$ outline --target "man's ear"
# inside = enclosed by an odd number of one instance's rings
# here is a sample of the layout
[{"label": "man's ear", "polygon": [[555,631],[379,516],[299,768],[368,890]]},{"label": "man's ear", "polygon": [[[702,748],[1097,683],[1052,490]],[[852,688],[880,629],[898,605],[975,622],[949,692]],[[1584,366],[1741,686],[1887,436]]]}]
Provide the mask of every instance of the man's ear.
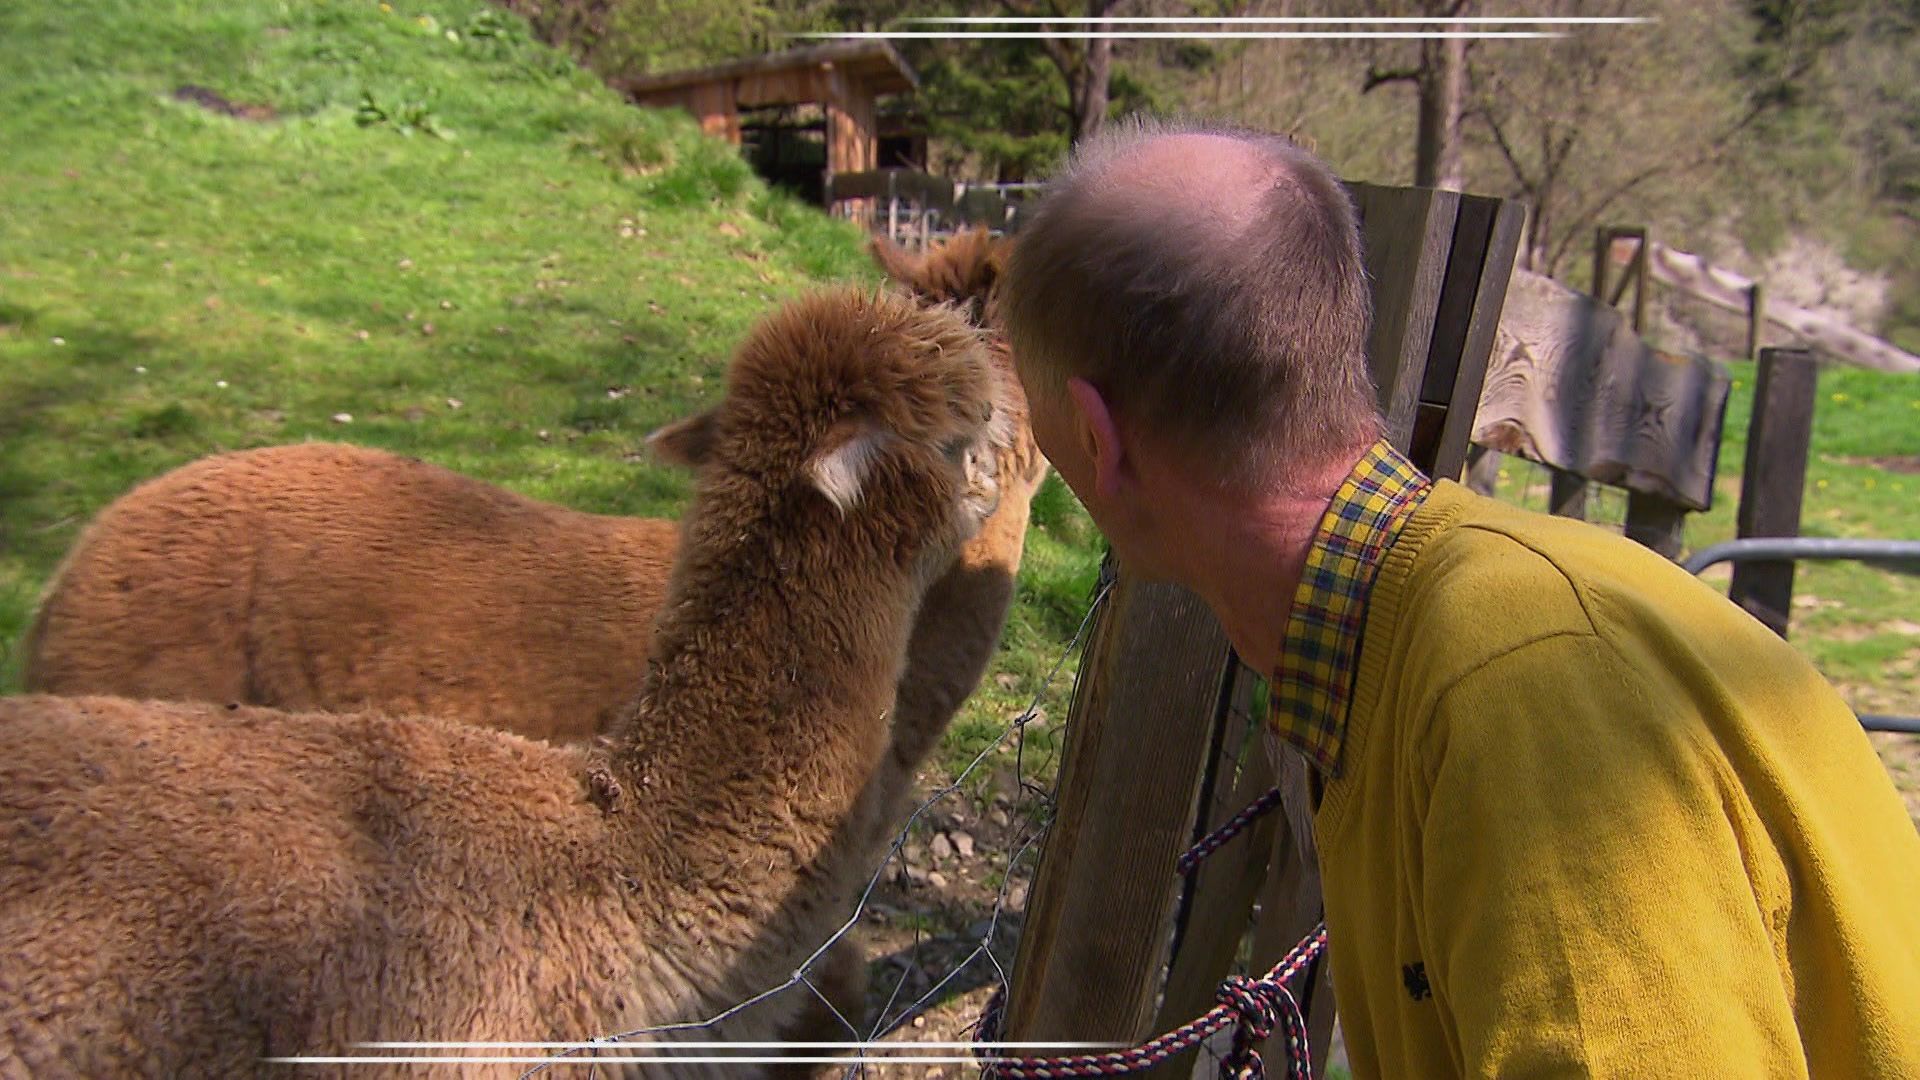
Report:
[{"label": "man's ear", "polygon": [[1075,437],[1081,440],[1081,449],[1093,467],[1095,490],[1100,498],[1110,500],[1117,496],[1127,469],[1131,468],[1114,411],[1097,388],[1082,378],[1070,377],[1066,386],[1075,417]]},{"label": "man's ear", "polygon": [[838,434],[838,441],[833,441],[807,464],[807,473],[815,486],[844,514],[857,505],[874,462],[892,436],[886,429],[868,423],[846,425]]},{"label": "man's ear", "polygon": [[709,410],[669,423],[648,435],[645,442],[658,459],[666,463],[696,468],[705,463],[711,456],[717,437],[718,422],[714,410]]}]

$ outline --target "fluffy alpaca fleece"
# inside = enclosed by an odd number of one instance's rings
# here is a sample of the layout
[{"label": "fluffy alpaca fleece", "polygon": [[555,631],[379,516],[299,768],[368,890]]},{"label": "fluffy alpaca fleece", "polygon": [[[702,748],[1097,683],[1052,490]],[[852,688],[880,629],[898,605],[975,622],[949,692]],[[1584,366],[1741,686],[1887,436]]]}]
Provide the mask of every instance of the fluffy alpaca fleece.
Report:
[{"label": "fluffy alpaca fleece", "polygon": [[958,232],[930,246],[922,253],[915,256],[880,236],[870,242],[870,254],[891,279],[906,286],[917,295],[932,302],[950,302],[964,305],[976,324],[986,326],[997,322],[996,300],[999,281],[1004,273],[1011,241],[996,237],[980,226]]},{"label": "fluffy alpaca fleece", "polygon": [[[594,515],[539,502],[417,460],[354,446],[315,443],[221,454],[186,465],[135,488],[97,515],[54,577],[26,642],[26,686],[32,691],[258,705],[294,711],[417,713],[465,721],[555,742],[582,741],[607,732],[630,705],[680,536],[676,521]],[[867,842],[876,859],[918,771],[990,664],[1014,594],[1031,499],[1047,468],[1031,437],[1004,338],[989,335],[994,363],[1010,392],[1011,437],[998,453],[1000,505],[928,593],[915,624],[888,752],[870,783],[859,817],[875,825]],[[926,304],[951,304],[987,317],[1009,243],[974,230],[912,255],[879,238],[870,247],[876,264]],[[865,968],[839,953],[858,951],[851,940],[839,946],[821,982],[836,1010],[857,1022],[864,1013]],[[832,1011],[805,994],[806,1021],[789,1037],[804,1041],[842,1040],[847,1031]],[[665,455],[693,465],[701,447],[685,438],[658,446]]]},{"label": "fluffy alpaca fleece", "polygon": [[[283,713],[247,707],[30,696],[0,702],[0,1075],[280,1075],[267,1056],[350,1053],[357,1042],[419,1040],[556,1040],[702,1017],[783,979],[842,916],[847,892],[866,872],[851,811],[881,756],[914,613],[925,589],[994,506],[988,422],[1004,391],[972,332],[955,314],[839,290],[794,303],[757,327],[734,361],[721,405],[662,436],[669,443],[698,432],[705,458],[632,716],[604,746],[555,747],[449,719]],[[726,1037],[767,1039],[787,1017],[766,1009],[742,1012]],[[698,1066],[634,1067],[639,1075],[693,1075]],[[512,1067],[474,1068],[469,1075],[514,1075]],[[353,1075],[415,1075],[404,1066]]]},{"label": "fluffy alpaca fleece", "polygon": [[[203,458],[139,486],[100,512],[55,574],[25,644],[25,686],[34,691],[262,705],[291,710],[417,712],[474,722],[550,741],[578,741],[606,732],[625,709],[647,650],[646,628],[660,607],[680,531],[672,521],[599,516],[541,503],[416,460],[353,446],[308,443]],[[900,712],[901,791],[981,676],[997,644],[1021,559],[1030,498],[1045,471],[1015,394],[1013,438],[1000,456],[1001,506],[932,592],[916,631]],[[924,300],[984,308],[1004,258],[1001,241],[966,233],[918,258],[876,240],[874,258]],[[1005,347],[995,344],[995,361],[1008,385],[1016,387]]]}]

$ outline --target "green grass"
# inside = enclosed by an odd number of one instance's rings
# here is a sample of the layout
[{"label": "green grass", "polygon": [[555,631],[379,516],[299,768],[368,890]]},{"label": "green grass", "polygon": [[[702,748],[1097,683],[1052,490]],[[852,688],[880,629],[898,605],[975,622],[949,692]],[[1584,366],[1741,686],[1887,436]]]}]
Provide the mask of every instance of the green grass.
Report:
[{"label": "green grass", "polygon": [[[684,502],[687,480],[638,454],[647,430],[710,401],[731,346],[770,304],[819,281],[877,281],[856,230],[762,187],[730,147],[702,137],[682,114],[634,109],[527,34],[523,23],[477,0],[269,2],[83,0],[0,7],[0,192],[0,670],[0,689],[18,687],[17,645],[41,586],[91,514],[137,482],[209,452],[310,439],[338,439],[410,453],[537,497],[603,513],[674,514]],[[1091,555],[1041,538],[1006,646],[1021,685],[1032,682]],[[188,84],[276,113],[268,122],[237,119],[174,97]]]},{"label": "green grass", "polygon": [[[1803,536],[1920,539],[1920,376],[1830,366],[1820,373],[1802,516]],[[1861,710],[1920,715],[1920,575],[1850,563],[1807,562],[1797,566],[1794,589],[1796,604],[1789,637]],[[1687,520],[1686,543],[1690,550],[1733,538],[1755,377],[1755,364],[1743,360],[1729,364],[1733,380],[1716,475],[1714,507]],[[1545,508],[1545,473],[1509,458],[1500,491],[1508,499],[1538,509]],[[1618,522],[1624,514],[1624,496],[1611,492],[1590,506],[1590,518]],[[1731,570],[1724,566],[1707,571],[1707,579],[1724,584]]]}]

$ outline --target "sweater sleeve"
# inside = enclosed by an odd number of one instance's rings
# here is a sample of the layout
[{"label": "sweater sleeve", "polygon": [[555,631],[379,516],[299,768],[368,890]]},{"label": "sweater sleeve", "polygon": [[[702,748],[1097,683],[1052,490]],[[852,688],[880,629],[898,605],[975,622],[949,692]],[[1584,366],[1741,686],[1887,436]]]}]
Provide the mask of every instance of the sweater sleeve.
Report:
[{"label": "sweater sleeve", "polygon": [[1531,643],[1474,671],[1441,695],[1419,749],[1425,756],[1411,798],[1419,816],[1419,935],[1435,1005],[1466,1076],[1767,1076],[1805,1073],[1777,942],[1783,931],[1785,875],[1692,699],[1663,672],[1637,672],[1599,636],[1568,634]]}]

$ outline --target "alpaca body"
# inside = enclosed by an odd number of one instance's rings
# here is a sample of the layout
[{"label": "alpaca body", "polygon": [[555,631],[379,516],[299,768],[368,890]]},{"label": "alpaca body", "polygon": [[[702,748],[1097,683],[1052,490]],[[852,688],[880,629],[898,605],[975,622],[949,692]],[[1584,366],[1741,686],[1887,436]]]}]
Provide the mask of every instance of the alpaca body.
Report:
[{"label": "alpaca body", "polygon": [[[995,506],[992,417],[1006,399],[975,335],[953,314],[844,290],[799,301],[766,320],[739,351],[722,405],[656,437],[700,447],[696,492],[631,711],[600,746],[559,748],[451,719],[277,712],[232,706],[33,696],[0,701],[0,1075],[264,1075],[268,1056],[355,1054],[357,1042],[577,1040],[633,1028],[700,1020],[783,981],[840,922],[870,867],[871,809],[862,794],[884,757],[909,635],[923,595]],[[722,1036],[768,1040],[794,1021],[799,997],[785,995],[732,1019]],[[690,1075],[691,1066],[636,1066],[637,1075]]]},{"label": "alpaca body", "polygon": [[[140,485],[97,515],[53,579],[26,642],[26,686],[34,691],[268,706],[292,711],[374,711],[450,718],[556,742],[583,742],[607,733],[630,707],[681,535],[676,521],[595,515],[533,500],[415,459],[344,444],[313,443],[227,453],[193,462]],[[926,597],[913,632],[889,744],[854,813],[867,827],[869,860],[877,859],[922,765],[991,662],[1014,594],[1032,497],[1046,471],[1015,392],[1009,405],[1016,429],[998,455],[1000,503]],[[985,322],[1007,242],[973,231],[917,256],[876,240],[875,261],[926,304],[955,303]],[[809,1019],[793,1038],[837,1041],[864,1013],[865,972],[848,940],[833,951],[819,984],[834,1008],[798,993]],[[1003,344],[992,341],[992,359],[1008,389],[1018,391]]]},{"label": "alpaca body", "polygon": [[298,711],[380,710],[450,717],[552,741],[581,741],[607,730],[632,699],[677,543],[678,525],[671,521],[593,515],[539,502],[414,459],[350,445],[315,443],[236,452],[200,460],[142,485],[104,510],[83,535],[43,605],[27,653],[27,686],[36,691],[259,705]]},{"label": "alpaca body", "polygon": [[[674,521],[594,515],[539,502],[426,463],[379,450],[322,442],[213,455],[143,483],[99,513],[55,574],[26,640],[25,683],[28,691],[261,705],[299,711],[379,710],[456,718],[550,741],[581,742],[608,731],[628,706],[680,536]],[[1010,357],[995,343],[993,353],[1017,427],[998,459],[1001,503],[930,595],[914,637],[886,783],[895,803],[991,661],[1013,594],[1033,495],[1047,467],[1025,425]],[[982,323],[1004,259],[1004,242],[973,230],[917,257],[876,239],[872,258],[925,303],[963,305]]]},{"label": "alpaca body", "polygon": [[[284,1075],[264,1057],[366,1055],[356,1043],[384,1041],[567,1041],[672,1022],[700,1020],[784,980],[795,965],[789,948],[755,946],[756,934],[784,943],[823,940],[840,908],[824,903],[768,924],[727,903],[741,898],[668,888],[617,818],[592,802],[590,751],[552,747],[445,721],[124,702],[123,698],[0,699],[7,760],[0,768],[0,791],[57,790],[25,811],[0,794],[10,852],[0,871],[0,1016],[8,1017],[0,1076]],[[783,994],[705,1038],[774,1039],[799,1002]],[[129,918],[165,929],[127,942]],[[642,1069],[640,1075],[692,1075],[685,1066]],[[471,1075],[517,1075],[519,1069],[473,1067]],[[357,1065],[352,1076],[383,1074]]]}]

